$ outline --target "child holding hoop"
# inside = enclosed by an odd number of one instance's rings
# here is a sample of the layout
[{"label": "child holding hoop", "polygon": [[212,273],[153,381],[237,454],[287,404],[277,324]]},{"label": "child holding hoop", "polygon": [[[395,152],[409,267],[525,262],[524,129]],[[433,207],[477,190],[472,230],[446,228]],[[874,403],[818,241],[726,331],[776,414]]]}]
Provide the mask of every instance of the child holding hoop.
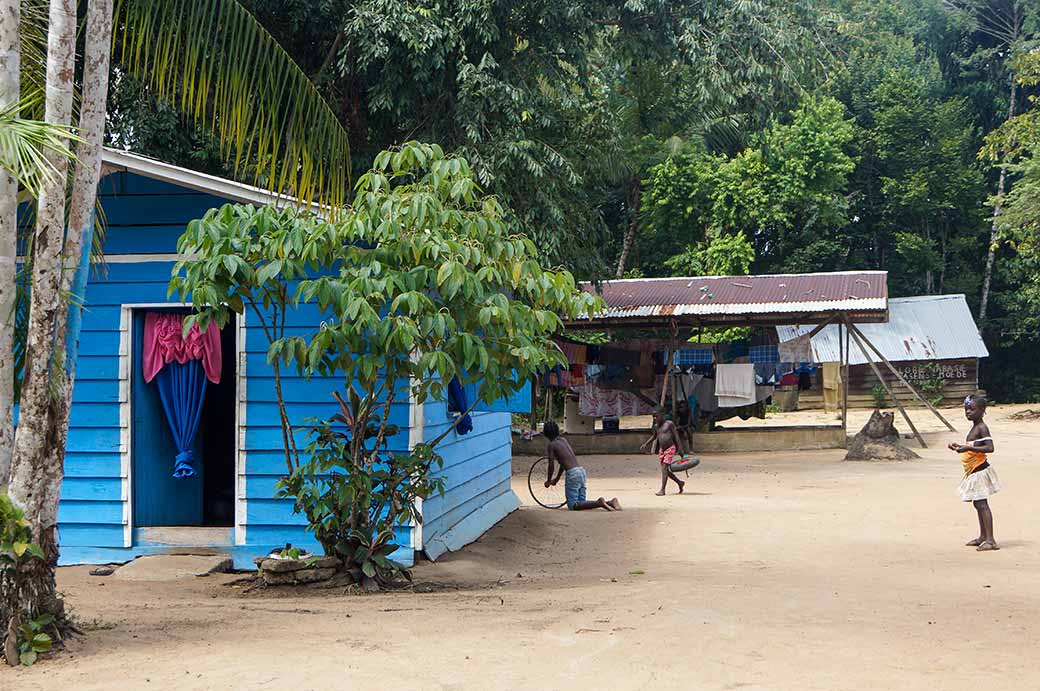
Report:
[{"label": "child holding hoop", "polygon": [[[548,476],[545,484],[546,488],[557,484],[565,472],[565,492],[567,508],[571,510],[586,510],[600,508],[610,511],[621,511],[621,505],[616,497],[608,501],[603,496],[595,500],[586,500],[586,491],[587,475],[585,470],[579,463],[575,453],[567,440],[560,436],[560,431],[556,422],[551,420],[544,424],[543,433],[549,441],[547,450],[548,464]],[[559,470],[554,473],[554,463],[559,463]]]}]

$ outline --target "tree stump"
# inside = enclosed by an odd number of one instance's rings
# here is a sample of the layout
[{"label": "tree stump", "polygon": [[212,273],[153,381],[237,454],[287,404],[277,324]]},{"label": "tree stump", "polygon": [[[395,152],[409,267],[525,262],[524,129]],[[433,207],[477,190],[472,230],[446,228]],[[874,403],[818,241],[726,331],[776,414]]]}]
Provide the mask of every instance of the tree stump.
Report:
[{"label": "tree stump", "polygon": [[909,460],[919,458],[917,453],[903,445],[901,438],[894,425],[894,412],[883,413],[879,410],[875,410],[865,426],[853,438],[849,444],[845,460],[863,461],[868,460]]}]

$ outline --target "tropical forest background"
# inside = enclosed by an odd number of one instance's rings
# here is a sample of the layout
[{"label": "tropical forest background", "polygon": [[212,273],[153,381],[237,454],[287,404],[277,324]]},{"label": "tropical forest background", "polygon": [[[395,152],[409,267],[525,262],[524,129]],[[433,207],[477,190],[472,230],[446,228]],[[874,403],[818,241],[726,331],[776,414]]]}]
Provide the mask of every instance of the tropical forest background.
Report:
[{"label": "tropical forest background", "polygon": [[[466,155],[482,187],[506,202],[512,224],[535,239],[546,261],[565,266],[582,279],[700,274],[792,272],[885,269],[892,296],[964,292],[992,353],[983,366],[983,385],[999,401],[1040,399],[1040,126],[1035,97],[1040,79],[1040,0],[616,0],[245,0],[241,3],[308,74],[348,130],[354,180],[387,147],[410,140],[430,141]],[[107,143],[192,168],[253,181],[257,173],[225,168],[216,138],[128,73],[115,70],[111,84]]]}]

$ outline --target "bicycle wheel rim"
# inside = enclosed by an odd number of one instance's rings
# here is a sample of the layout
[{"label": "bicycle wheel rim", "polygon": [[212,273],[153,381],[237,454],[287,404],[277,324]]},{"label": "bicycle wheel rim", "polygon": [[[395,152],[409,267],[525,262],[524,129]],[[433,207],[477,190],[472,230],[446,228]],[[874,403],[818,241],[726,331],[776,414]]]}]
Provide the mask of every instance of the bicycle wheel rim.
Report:
[{"label": "bicycle wheel rim", "polygon": [[548,458],[542,457],[533,463],[528,474],[528,486],[530,495],[538,505],[548,509],[558,509],[566,505],[566,498],[559,499],[559,491],[553,492],[551,488],[545,488],[542,478],[547,477],[547,470]]}]

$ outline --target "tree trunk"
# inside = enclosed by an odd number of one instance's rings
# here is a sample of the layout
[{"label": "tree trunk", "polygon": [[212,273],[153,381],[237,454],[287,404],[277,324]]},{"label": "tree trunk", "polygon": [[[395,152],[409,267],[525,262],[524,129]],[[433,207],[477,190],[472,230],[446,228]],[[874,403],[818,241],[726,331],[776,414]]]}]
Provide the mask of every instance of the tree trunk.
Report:
[{"label": "tree trunk", "polygon": [[[987,315],[990,290],[995,259],[995,252],[999,234],[998,227],[999,216],[1001,212],[1005,192],[1007,167],[1002,165],[1000,170],[990,234],[979,310],[979,330],[982,331]],[[1007,119],[1009,120],[1015,115],[1017,90],[1014,78],[1012,78]]]},{"label": "tree trunk", "polygon": [[[62,617],[55,588],[54,571],[57,561],[56,528],[58,503],[63,469],[51,451],[56,444],[52,390],[56,378],[63,378],[63,367],[51,367],[55,359],[53,339],[61,285],[61,257],[65,225],[65,206],[68,160],[55,151],[48,154],[56,173],[54,181],[42,186],[34,238],[34,252],[25,371],[11,472],[10,498],[24,511],[35,541],[44,548],[46,560],[33,560],[32,572],[26,574],[28,598],[21,601],[21,607],[35,613],[47,612]],[[76,36],[76,3],[72,0],[51,0],[49,15],[45,116],[47,122],[68,126],[71,120]]]},{"label": "tree trunk", "polygon": [[941,265],[938,289],[939,294],[944,294],[945,286],[945,276],[947,267],[948,253],[949,221],[944,218],[941,236]]},{"label": "tree trunk", "polygon": [[84,67],[78,133],[82,140],[76,147],[77,160],[68,217],[69,229],[64,246],[62,292],[71,298],[59,300],[56,322],[59,327],[55,335],[55,354],[65,354],[64,390],[57,400],[56,420],[58,445],[51,451],[56,457],[50,461],[61,466],[66,444],[78,349],[94,224],[94,212],[101,169],[101,157],[106,113],[111,47],[113,0],[91,0],[87,12],[85,35]]},{"label": "tree trunk", "polygon": [[[14,311],[16,303],[17,203],[18,184],[14,177],[0,170],[0,493],[5,492],[8,484],[14,437],[14,357],[13,353],[15,324]],[[19,101],[20,51],[20,0],[0,0],[0,107],[6,107]]]},{"label": "tree trunk", "polygon": [[639,214],[641,202],[641,181],[637,179],[633,191],[632,198],[630,203],[631,211],[631,217],[629,225],[623,240],[623,245],[616,272],[616,278],[619,279],[623,278],[628,258],[634,243],[635,236],[639,226]]},{"label": "tree trunk", "polygon": [[[925,277],[926,287],[925,293],[929,295],[933,294],[934,280],[933,272],[929,263],[929,267],[926,271]],[[926,244],[930,253],[932,249],[932,242],[930,225],[926,222],[924,228]]]}]

